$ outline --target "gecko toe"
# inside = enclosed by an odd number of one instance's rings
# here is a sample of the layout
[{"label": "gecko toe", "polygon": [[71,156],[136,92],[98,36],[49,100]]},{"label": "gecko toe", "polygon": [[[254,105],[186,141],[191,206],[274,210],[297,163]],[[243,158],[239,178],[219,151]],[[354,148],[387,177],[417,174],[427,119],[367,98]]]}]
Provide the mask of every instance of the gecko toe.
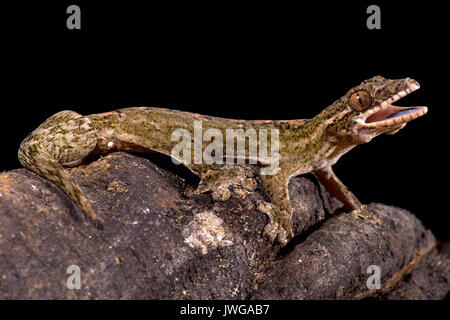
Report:
[{"label": "gecko toe", "polygon": [[265,226],[264,231],[264,236],[272,243],[276,240],[277,243],[283,246],[293,237],[293,233],[292,220],[290,214],[284,210],[278,207],[273,204],[263,201],[258,201],[257,206],[258,210],[267,214],[270,220],[270,222]]}]

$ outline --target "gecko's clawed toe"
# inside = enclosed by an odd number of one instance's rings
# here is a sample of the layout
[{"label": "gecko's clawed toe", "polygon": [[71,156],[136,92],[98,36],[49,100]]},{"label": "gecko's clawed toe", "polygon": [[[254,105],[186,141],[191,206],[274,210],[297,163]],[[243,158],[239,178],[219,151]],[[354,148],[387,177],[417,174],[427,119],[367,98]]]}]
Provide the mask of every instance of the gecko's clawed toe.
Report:
[{"label": "gecko's clawed toe", "polygon": [[258,210],[268,215],[270,222],[265,226],[264,231],[264,235],[271,243],[275,242],[283,246],[287,244],[288,240],[292,238],[294,234],[293,233],[292,219],[290,214],[286,211],[282,209],[271,203],[263,201],[258,201],[257,206]]}]

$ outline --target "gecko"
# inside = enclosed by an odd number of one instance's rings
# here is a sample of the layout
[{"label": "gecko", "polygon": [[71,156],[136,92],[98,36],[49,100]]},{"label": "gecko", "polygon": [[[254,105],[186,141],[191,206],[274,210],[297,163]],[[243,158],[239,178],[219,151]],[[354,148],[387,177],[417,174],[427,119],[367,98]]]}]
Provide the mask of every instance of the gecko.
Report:
[{"label": "gecko", "polygon": [[[224,133],[228,128],[236,129],[277,130],[279,157],[277,170],[273,174],[259,175],[267,200],[257,202],[256,209],[268,215],[270,220],[262,232],[269,240],[284,244],[293,236],[292,209],[287,185],[292,177],[312,172],[332,196],[341,201],[349,213],[368,218],[371,214],[352,192],[348,189],[334,173],[332,167],[343,155],[356,146],[367,142],[381,134],[393,134],[403,128],[410,121],[426,114],[428,109],[424,106],[404,107],[392,105],[398,100],[419,88],[419,83],[411,78],[390,80],[380,76],[375,76],[352,88],[344,95],[311,119],[281,120],[235,120],[155,107],[132,107],[115,111],[84,116],[76,112],[67,110],[59,112],[49,118],[23,140],[19,148],[18,159],[23,166],[57,185],[84,213],[93,222],[102,222],[77,182],[72,178],[66,168],[83,164],[90,155],[104,155],[114,151],[135,152],[158,152],[169,156],[177,143],[172,137],[174,131],[181,128],[192,134],[194,122],[201,121],[204,129],[213,128]],[[201,193],[222,191],[239,182],[243,174],[239,164],[223,165],[212,163],[191,163],[177,159],[201,179],[197,190]]]}]

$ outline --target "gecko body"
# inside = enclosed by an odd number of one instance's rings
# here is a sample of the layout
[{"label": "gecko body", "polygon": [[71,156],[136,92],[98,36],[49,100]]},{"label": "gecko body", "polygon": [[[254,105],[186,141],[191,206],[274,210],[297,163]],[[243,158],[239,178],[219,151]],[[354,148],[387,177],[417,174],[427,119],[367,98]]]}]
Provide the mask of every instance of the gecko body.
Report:
[{"label": "gecko body", "polygon": [[[427,111],[427,107],[398,107],[391,104],[402,97],[419,88],[419,84],[411,78],[392,80],[377,76],[360,83],[312,119],[282,120],[259,120],[255,121],[226,119],[167,109],[146,107],[121,109],[116,111],[85,116],[72,111],[62,111],[49,118],[26,138],[20,145],[18,156],[22,165],[56,184],[61,189],[76,203],[91,220],[98,221],[98,217],[79,186],[64,167],[80,165],[89,155],[101,155],[116,151],[141,152],[159,152],[170,156],[178,141],[173,139],[173,131],[181,129],[193,135],[195,123],[200,121],[204,130],[212,129],[225,136],[228,129],[257,130],[276,130],[279,156],[278,169],[272,174],[261,175],[262,185],[267,193],[268,201],[258,203],[258,209],[268,214],[270,221],[263,232],[271,240],[277,239],[282,244],[292,237],[292,209],[289,198],[288,183],[292,176],[313,172],[331,194],[341,201],[352,213],[370,215],[357,198],[333,173],[332,167],[341,156],[357,145],[367,142],[381,133],[393,134],[405,126],[407,122],[424,115]],[[180,162],[201,178],[199,192],[216,192],[238,182],[242,172],[239,165],[188,162],[178,158]],[[250,161],[250,152],[240,155]],[[267,164],[261,159],[256,159],[259,165]],[[271,137],[269,145],[276,143]],[[225,145],[222,154],[226,154]],[[208,143],[203,141],[203,148]]]}]

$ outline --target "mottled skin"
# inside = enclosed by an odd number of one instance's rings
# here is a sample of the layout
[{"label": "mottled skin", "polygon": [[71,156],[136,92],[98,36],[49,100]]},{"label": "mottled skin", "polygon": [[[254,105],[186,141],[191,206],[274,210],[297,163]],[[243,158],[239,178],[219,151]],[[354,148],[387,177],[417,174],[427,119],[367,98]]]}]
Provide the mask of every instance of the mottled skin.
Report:
[{"label": "mottled skin", "polygon": [[[271,239],[284,243],[293,236],[288,184],[291,177],[313,171],[327,189],[356,215],[371,216],[358,200],[333,173],[332,167],[341,156],[358,144],[364,143],[381,133],[394,134],[409,121],[427,113],[426,107],[413,107],[399,108],[389,104],[419,87],[413,79],[388,80],[378,75],[353,88],[315,117],[307,120],[261,121],[233,120],[159,108],[129,108],[106,113],[84,116],[72,111],[62,111],[49,118],[22,142],[18,156],[22,165],[56,184],[94,221],[99,220],[81,189],[63,167],[81,164],[85,158],[91,154],[100,155],[115,151],[144,152],[158,152],[168,155],[178,142],[170,140],[174,130],[184,128],[193,134],[194,121],[202,120],[203,130],[215,128],[221,131],[225,137],[225,129],[279,129],[279,171],[271,175],[260,176],[270,202],[259,202],[258,208],[269,215],[271,221],[265,229],[265,234]],[[245,183],[243,165],[225,165],[184,163],[190,170],[202,178],[199,187],[200,192],[212,191],[217,199],[224,200],[229,197],[228,185]]]}]

